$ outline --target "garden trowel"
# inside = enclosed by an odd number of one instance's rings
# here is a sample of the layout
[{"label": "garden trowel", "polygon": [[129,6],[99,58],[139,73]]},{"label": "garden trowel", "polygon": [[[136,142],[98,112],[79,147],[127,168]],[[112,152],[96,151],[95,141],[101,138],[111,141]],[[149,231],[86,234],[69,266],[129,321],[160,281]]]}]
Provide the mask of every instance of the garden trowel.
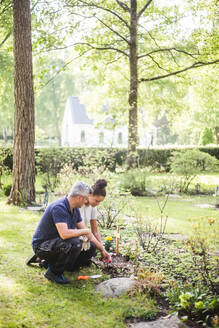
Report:
[{"label": "garden trowel", "polygon": [[78,275],[77,280],[81,280],[94,279],[101,277],[103,275],[93,275],[89,276],[79,276]]}]

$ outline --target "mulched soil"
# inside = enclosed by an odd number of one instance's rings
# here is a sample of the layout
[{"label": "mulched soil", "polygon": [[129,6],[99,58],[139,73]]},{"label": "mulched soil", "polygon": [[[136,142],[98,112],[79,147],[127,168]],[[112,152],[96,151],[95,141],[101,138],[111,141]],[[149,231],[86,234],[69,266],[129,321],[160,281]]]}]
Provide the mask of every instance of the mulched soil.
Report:
[{"label": "mulched soil", "polygon": [[108,264],[104,263],[101,261],[95,258],[91,261],[94,263],[99,267],[100,267],[103,273],[107,274],[112,278],[125,277],[129,277],[134,274],[134,265],[128,259],[128,258],[120,254],[116,255],[117,254],[112,254],[111,259],[112,257],[112,262]]}]

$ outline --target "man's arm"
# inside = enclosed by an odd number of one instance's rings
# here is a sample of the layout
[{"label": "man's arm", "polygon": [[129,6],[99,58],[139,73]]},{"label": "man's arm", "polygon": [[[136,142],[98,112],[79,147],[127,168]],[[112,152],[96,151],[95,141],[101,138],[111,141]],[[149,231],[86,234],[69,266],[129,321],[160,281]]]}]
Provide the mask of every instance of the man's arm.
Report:
[{"label": "man's arm", "polygon": [[[84,224],[83,223],[83,227],[78,229],[68,229],[68,227],[66,223],[56,223],[56,227],[59,234],[60,238],[64,239],[63,240],[76,237],[81,237],[79,236],[85,235],[89,238],[88,236],[91,234],[90,230],[86,228]],[[79,222],[77,225],[78,226]],[[82,223],[81,221],[80,223]]]}]

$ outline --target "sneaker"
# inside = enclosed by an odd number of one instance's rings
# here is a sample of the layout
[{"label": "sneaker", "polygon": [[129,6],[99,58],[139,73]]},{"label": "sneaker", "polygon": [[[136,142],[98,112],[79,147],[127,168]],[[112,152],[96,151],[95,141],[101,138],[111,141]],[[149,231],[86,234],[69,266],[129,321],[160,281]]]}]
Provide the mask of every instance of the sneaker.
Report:
[{"label": "sneaker", "polygon": [[55,282],[59,284],[69,284],[70,282],[69,280],[65,278],[63,274],[61,275],[57,275],[52,272],[50,268],[48,268],[46,272],[44,274],[45,277],[49,280],[53,282]]},{"label": "sneaker", "polygon": [[32,263],[38,263],[39,261],[39,257],[38,259],[37,255],[33,254],[35,255],[31,255],[26,261],[26,265],[30,265]]},{"label": "sneaker", "polygon": [[62,273],[61,278],[62,279],[64,284],[69,284],[70,282],[68,279],[64,277],[64,273],[63,275]]}]

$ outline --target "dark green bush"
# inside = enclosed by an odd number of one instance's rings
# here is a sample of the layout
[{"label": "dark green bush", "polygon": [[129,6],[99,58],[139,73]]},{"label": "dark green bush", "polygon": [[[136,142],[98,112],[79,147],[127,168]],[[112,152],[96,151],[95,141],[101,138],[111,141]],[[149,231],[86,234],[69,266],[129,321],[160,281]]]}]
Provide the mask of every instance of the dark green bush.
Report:
[{"label": "dark green bush", "polygon": [[217,170],[219,162],[215,157],[201,151],[197,149],[187,149],[182,151],[174,151],[170,158],[170,162],[171,172],[172,172],[181,176],[180,191],[184,192],[188,192],[188,189],[191,183],[195,178],[198,174],[204,171],[207,172]]},{"label": "dark green bush", "polygon": [[12,185],[10,184],[6,185],[4,185],[2,189],[3,189],[3,191],[4,195],[8,197],[10,194],[11,189]]},{"label": "dark green bush", "polygon": [[144,196],[148,194],[148,190],[151,185],[150,176],[148,170],[144,169],[133,169],[124,173],[121,177],[120,185],[122,190],[126,192],[130,192],[132,195],[137,196]]},{"label": "dark green bush", "polygon": [[[79,167],[83,166],[87,159],[92,159],[92,164],[101,165],[105,165],[109,170],[114,171],[116,167],[124,164],[127,156],[127,149],[105,148],[79,148],[61,147],[57,148],[35,148],[36,160],[36,166],[37,172],[46,172],[48,168],[48,161],[53,161],[49,164],[49,168],[55,173],[60,171],[64,164],[72,164],[73,168],[77,170]],[[169,171],[170,168],[169,163],[169,159],[173,152],[177,150],[181,152],[184,148],[178,148],[162,148],[138,149],[138,166],[143,167],[150,166],[161,171]],[[13,166],[13,148],[0,148],[0,158],[2,154],[6,154],[4,161],[4,165],[11,170]],[[219,159],[219,147],[199,147],[195,148],[207,153]],[[187,149],[193,149],[191,148],[186,148]]]}]

